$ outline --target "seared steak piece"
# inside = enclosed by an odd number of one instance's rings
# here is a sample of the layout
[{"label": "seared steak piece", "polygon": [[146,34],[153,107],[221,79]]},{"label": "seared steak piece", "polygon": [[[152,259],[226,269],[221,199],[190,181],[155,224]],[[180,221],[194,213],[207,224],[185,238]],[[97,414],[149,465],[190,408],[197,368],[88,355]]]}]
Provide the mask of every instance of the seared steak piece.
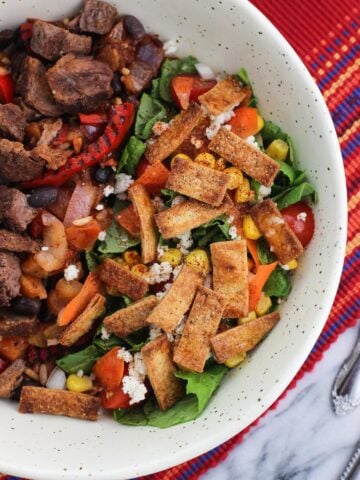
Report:
[{"label": "seared steak piece", "polygon": [[21,383],[23,375],[25,368],[25,363],[23,359],[18,359],[13,362],[0,376],[0,398],[10,398],[13,392]]},{"label": "seared steak piece", "polygon": [[108,35],[103,40],[97,56],[98,59],[109,65],[112,71],[120,70],[125,67],[134,59],[135,53],[135,43],[132,39],[127,39],[125,33],[123,20],[122,20],[116,24]]},{"label": "seared steak piece", "polygon": [[12,299],[19,295],[20,291],[20,283],[19,283],[21,274],[20,263],[19,259],[11,253],[4,252],[0,252],[0,306],[9,306]]},{"label": "seared steak piece", "polygon": [[18,142],[14,142],[4,139],[0,139],[0,178],[6,182],[16,182],[30,180],[35,178],[41,176],[45,162],[34,159],[32,159],[29,152],[25,150],[23,144]]},{"label": "seared steak piece", "polygon": [[102,35],[109,33],[116,20],[117,12],[116,8],[104,1],[92,0],[85,0],[85,5],[80,17],[79,25],[81,31],[95,33]]},{"label": "seared steak piece", "polygon": [[44,144],[41,145],[37,145],[33,150],[32,148],[31,155],[33,159],[46,162],[48,168],[55,170],[59,169],[63,165],[67,162],[68,158],[71,153],[63,150],[59,149],[52,148]]},{"label": "seared steak piece", "polygon": [[62,28],[56,26],[44,21],[38,20],[33,25],[31,44],[31,50],[44,58],[51,61],[55,61],[61,56],[68,53],[74,53],[87,54],[91,53],[92,41],[91,37],[87,36],[74,34]]},{"label": "seared steak piece", "polygon": [[28,336],[32,334],[35,330],[39,322],[34,314],[33,316],[26,315],[21,315],[14,313],[11,309],[1,308],[0,311],[0,336],[10,337],[13,336]]},{"label": "seared steak piece", "polygon": [[42,145],[50,145],[51,143],[56,137],[61,129],[63,125],[62,119],[60,118],[56,120],[52,120],[46,119],[42,121],[41,120],[42,132],[41,136],[37,144],[37,146]]},{"label": "seared steak piece", "polygon": [[32,239],[28,236],[13,232],[4,229],[0,229],[0,250],[5,250],[18,253],[24,252],[28,252],[32,253],[39,250],[39,246],[38,242]]},{"label": "seared steak piece", "polygon": [[63,113],[61,107],[55,103],[54,98],[49,87],[46,77],[46,71],[44,66],[38,59],[31,57],[27,57],[22,64],[22,69],[16,84],[16,90],[23,98],[26,104],[37,110],[45,116],[52,117],[58,117]]},{"label": "seared steak piece", "polygon": [[24,137],[26,125],[25,115],[19,106],[12,103],[7,103],[9,104],[0,105],[0,136],[8,138],[12,140],[22,141]]},{"label": "seared steak piece", "polygon": [[36,215],[36,210],[28,205],[27,198],[21,191],[14,188],[8,188],[3,185],[0,188],[0,222],[4,223],[5,226],[11,230],[23,232]]},{"label": "seared steak piece", "polygon": [[47,78],[51,89],[57,102],[63,106],[66,111],[70,113],[83,112],[90,112],[98,109],[112,95],[111,82],[113,74],[108,65],[89,56],[81,56],[72,54],[68,54],[61,58],[47,73]]},{"label": "seared steak piece", "polygon": [[0,48],[3,49],[7,47],[14,39],[14,31],[9,29],[5,29],[0,32]]}]

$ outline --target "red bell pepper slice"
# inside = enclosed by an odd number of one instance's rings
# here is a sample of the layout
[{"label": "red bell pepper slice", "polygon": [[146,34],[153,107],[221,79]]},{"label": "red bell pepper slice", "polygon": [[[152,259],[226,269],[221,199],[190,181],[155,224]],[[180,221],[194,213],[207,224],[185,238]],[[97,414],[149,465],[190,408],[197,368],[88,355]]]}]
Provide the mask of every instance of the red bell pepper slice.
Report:
[{"label": "red bell pepper slice", "polygon": [[111,106],[110,119],[103,134],[97,141],[89,145],[86,151],[69,159],[67,163],[55,172],[47,172],[43,177],[25,182],[22,185],[24,189],[30,189],[45,186],[60,186],[65,183],[77,173],[95,165],[101,162],[106,156],[119,147],[125,136],[133,123],[135,112],[134,106],[129,102],[119,105]]},{"label": "red bell pepper slice", "polygon": [[198,102],[198,97],[208,91],[216,85],[216,80],[206,80],[202,79],[199,75],[193,74],[188,74],[186,75],[178,75],[174,76],[171,80],[170,85],[171,92],[175,102],[180,109],[187,109],[191,101]]},{"label": "red bell pepper slice", "polygon": [[13,102],[15,90],[15,86],[12,78],[10,74],[8,73],[4,75],[0,75],[0,101],[4,104]]},{"label": "red bell pepper slice", "polygon": [[105,113],[101,113],[85,114],[81,113],[80,112],[79,117],[81,124],[87,124],[94,125],[98,124],[107,123],[108,119],[107,114]]}]

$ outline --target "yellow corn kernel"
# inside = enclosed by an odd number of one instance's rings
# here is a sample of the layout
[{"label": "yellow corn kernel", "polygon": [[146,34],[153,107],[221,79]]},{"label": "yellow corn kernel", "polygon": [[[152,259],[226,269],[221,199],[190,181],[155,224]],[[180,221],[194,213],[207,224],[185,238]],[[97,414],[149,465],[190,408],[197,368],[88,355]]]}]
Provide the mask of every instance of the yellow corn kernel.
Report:
[{"label": "yellow corn kernel", "polygon": [[211,272],[211,266],[210,261],[208,255],[206,251],[202,249],[195,249],[188,254],[185,258],[185,263],[189,266],[205,275]]},{"label": "yellow corn kernel", "polygon": [[245,215],[243,221],[243,230],[244,234],[247,239],[256,240],[260,238],[262,236],[261,233],[250,215]]},{"label": "yellow corn kernel", "polygon": [[174,267],[180,265],[182,261],[182,254],[180,250],[176,248],[170,248],[162,254],[159,259],[162,262],[167,262],[172,266]]},{"label": "yellow corn kernel", "polygon": [[146,265],[142,264],[136,264],[138,265],[134,265],[131,269],[131,272],[141,277],[141,278],[145,278],[147,275],[149,271],[149,269]]},{"label": "yellow corn kernel", "polygon": [[216,165],[216,161],[214,156],[212,154],[208,153],[204,152],[206,153],[201,153],[198,155],[196,157],[194,161],[197,163],[210,168],[215,169]]},{"label": "yellow corn kernel", "polygon": [[218,170],[223,171],[226,167],[226,163],[224,159],[222,158],[217,158],[215,162],[215,169]]},{"label": "yellow corn kernel", "polygon": [[257,316],[261,316],[266,314],[269,310],[271,308],[272,304],[270,297],[264,294],[262,294],[255,308],[255,313],[256,311]]},{"label": "yellow corn kernel", "polygon": [[82,393],[91,390],[93,386],[93,382],[89,376],[80,376],[76,374],[70,374],[66,382],[66,386],[68,390],[74,392],[78,393]]},{"label": "yellow corn kernel", "polygon": [[117,257],[113,259],[124,268],[126,268],[128,271],[130,268],[128,264],[124,259],[123,257]]},{"label": "yellow corn kernel", "polygon": [[227,187],[229,190],[233,190],[238,188],[243,182],[244,178],[242,172],[238,168],[234,167],[229,167],[224,170],[224,173],[228,174],[230,177],[229,182]]},{"label": "yellow corn kernel", "polygon": [[231,357],[225,361],[225,365],[229,368],[234,368],[246,359],[246,352],[242,352],[244,353]]},{"label": "yellow corn kernel", "polygon": [[131,268],[131,267],[140,263],[141,263],[141,259],[140,255],[137,251],[133,250],[129,250],[125,252],[124,251],[123,258],[127,265]]},{"label": "yellow corn kernel", "polygon": [[173,166],[173,162],[176,157],[187,160],[192,160],[188,155],[181,153],[174,155],[171,160],[171,164],[170,162],[171,167]]},{"label": "yellow corn kernel", "polygon": [[256,319],[257,317],[256,312],[254,311],[250,311],[247,316],[248,317],[243,317],[238,319],[237,323],[239,324],[237,325],[241,325]]},{"label": "yellow corn kernel", "polygon": [[235,202],[237,203],[241,203],[248,202],[253,199],[255,198],[255,193],[254,191],[250,189],[250,183],[248,179],[244,177],[243,181],[236,190],[235,193]]},{"label": "yellow corn kernel", "polygon": [[293,270],[297,268],[298,267],[298,263],[296,259],[293,259],[286,264],[287,270]]},{"label": "yellow corn kernel", "polygon": [[258,132],[263,129],[264,125],[264,121],[262,116],[258,114],[257,117],[258,128]]},{"label": "yellow corn kernel", "polygon": [[288,153],[289,148],[288,144],[284,141],[280,139],[275,139],[277,140],[272,141],[268,147],[267,146],[266,152],[270,157],[276,160],[285,161]]}]

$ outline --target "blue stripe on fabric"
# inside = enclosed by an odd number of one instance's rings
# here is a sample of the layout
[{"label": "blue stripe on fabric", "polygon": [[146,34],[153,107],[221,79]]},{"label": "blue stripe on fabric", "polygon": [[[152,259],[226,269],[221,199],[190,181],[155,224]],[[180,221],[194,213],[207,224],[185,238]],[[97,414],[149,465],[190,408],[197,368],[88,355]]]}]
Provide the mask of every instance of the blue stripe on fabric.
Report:
[{"label": "blue stripe on fabric", "polygon": [[346,261],[345,261],[343,269],[343,273],[347,271],[356,261],[356,260],[360,259],[360,249],[359,249],[354,252],[354,254]]},{"label": "blue stripe on fabric", "polygon": [[344,66],[358,54],[357,50],[359,49],[355,44],[355,47],[349,51],[350,52],[346,55],[336,64],[334,68],[329,70],[327,73],[318,84],[321,90],[322,89],[323,89]]}]

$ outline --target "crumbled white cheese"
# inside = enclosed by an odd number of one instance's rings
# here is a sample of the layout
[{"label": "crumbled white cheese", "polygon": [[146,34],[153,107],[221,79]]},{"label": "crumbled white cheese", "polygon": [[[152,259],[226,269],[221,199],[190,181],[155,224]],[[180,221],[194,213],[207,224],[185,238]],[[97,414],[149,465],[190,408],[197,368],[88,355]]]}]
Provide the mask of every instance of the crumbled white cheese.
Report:
[{"label": "crumbled white cheese", "polygon": [[231,226],[229,229],[229,235],[232,240],[236,239],[238,236],[237,230],[235,226]]},{"label": "crumbled white cheese", "polygon": [[160,135],[169,128],[169,124],[165,122],[159,121],[157,121],[152,128],[152,133],[153,131],[154,135],[158,136]]},{"label": "crumbled white cheese", "polygon": [[128,189],[134,182],[134,180],[131,176],[124,173],[121,173],[115,176],[116,183],[115,184],[114,193],[117,194],[125,193]]},{"label": "crumbled white cheese", "polygon": [[103,193],[104,197],[107,197],[114,193],[114,187],[110,185],[106,185],[103,190]]},{"label": "crumbled white cheese", "polygon": [[44,246],[41,247],[41,250],[44,251],[48,251],[49,249],[49,247],[44,245]]},{"label": "crumbled white cheese", "polygon": [[84,371],[81,369],[77,371],[77,376],[79,377],[83,377],[84,375]]},{"label": "crumbled white cheese", "polygon": [[195,146],[196,149],[198,149],[202,147],[204,143],[204,141],[202,139],[198,138],[194,135],[192,135],[190,139],[190,143]]},{"label": "crumbled white cheese", "polygon": [[106,237],[106,231],[100,231],[97,238],[99,239],[97,240],[104,241]]},{"label": "crumbled white cheese", "polygon": [[149,333],[149,337],[150,341],[154,340],[155,339],[159,336],[160,336],[162,332],[160,328],[152,325],[150,325]]},{"label": "crumbled white cheese", "polygon": [[212,276],[211,274],[207,274],[204,280],[204,287],[211,289],[213,285],[213,281]]},{"label": "crumbled white cheese", "polygon": [[258,193],[258,200],[262,199],[270,195],[271,193],[271,187],[267,187],[263,185],[262,184],[259,188]]},{"label": "crumbled white cheese", "polygon": [[215,79],[215,74],[211,68],[207,65],[202,63],[199,63],[195,64],[195,67],[202,79],[207,80]]},{"label": "crumbled white cheese", "polygon": [[165,209],[165,205],[163,201],[160,196],[155,196],[151,201],[154,207],[156,213],[157,213]]},{"label": "crumbled white cheese", "polygon": [[297,216],[297,220],[300,221],[305,222],[307,218],[307,213],[305,212],[300,212]]},{"label": "crumbled white cheese", "polygon": [[169,250],[169,247],[165,245],[158,245],[157,250],[157,258],[159,259],[163,256],[165,252]]},{"label": "crumbled white cheese", "polygon": [[166,335],[170,343],[174,343],[175,341],[175,339],[174,334],[167,332]]},{"label": "crumbled white cheese", "polygon": [[77,279],[79,275],[80,271],[76,265],[72,264],[71,263],[64,271],[64,277],[66,281],[71,281]]},{"label": "crumbled white cheese", "polygon": [[174,54],[177,50],[177,44],[175,40],[174,39],[170,39],[163,44],[163,48],[165,55],[169,56]]},{"label": "crumbled white cheese", "polygon": [[130,398],[129,404],[132,405],[140,402],[145,399],[146,393],[147,393],[147,389],[144,384],[140,381],[134,376],[125,376],[122,381],[122,385],[124,393],[126,393]]},{"label": "crumbled white cheese", "polygon": [[258,149],[259,149],[259,146],[255,138],[255,136],[251,135],[253,136],[250,136],[245,139],[248,144]]},{"label": "crumbled white cheese", "polygon": [[162,291],[156,293],[156,297],[160,300],[164,297],[171,287],[172,285],[172,283],[166,283]]},{"label": "crumbled white cheese", "polygon": [[104,209],[104,205],[102,203],[98,203],[100,204],[96,205],[95,210],[100,211],[102,211]]},{"label": "crumbled white cheese", "polygon": [[165,282],[169,280],[172,273],[172,267],[169,262],[162,262],[160,263],[155,263],[151,266],[147,275],[146,278],[149,284],[153,285],[159,283]]},{"label": "crumbled white cheese", "polygon": [[218,132],[222,125],[230,120],[234,115],[234,114],[233,110],[228,110],[217,116],[211,115],[210,117],[211,123],[209,127],[207,128],[205,133],[208,139],[211,140]]},{"label": "crumbled white cheese", "polygon": [[175,281],[179,274],[183,266],[183,264],[181,264],[177,266],[173,269],[173,277],[174,281]]},{"label": "crumbled white cheese", "polygon": [[141,352],[138,352],[134,354],[133,359],[130,363],[129,366],[129,376],[131,376],[135,377],[140,381],[144,381],[146,374],[146,367],[144,362],[143,357]]},{"label": "crumbled white cheese", "polygon": [[228,124],[227,124],[223,126],[223,128],[229,131],[233,130],[232,129],[232,126]]},{"label": "crumbled white cheese", "polygon": [[171,205],[172,207],[180,204],[184,202],[185,201],[185,197],[181,195],[177,195],[172,201]]},{"label": "crumbled white cheese", "polygon": [[178,237],[179,239],[179,243],[177,244],[177,248],[179,248],[181,252],[185,255],[190,252],[189,251],[189,250],[193,244],[193,240],[191,236],[191,231],[188,231]]},{"label": "crumbled white cheese", "polygon": [[282,298],[278,298],[277,301],[278,304],[282,304],[284,301],[284,299]]},{"label": "crumbled white cheese", "polygon": [[281,265],[281,268],[286,271],[290,270],[289,266],[285,264],[286,265]]},{"label": "crumbled white cheese", "polygon": [[106,329],[104,326],[102,326],[101,331],[101,339],[104,340],[109,340],[109,339],[111,335]]},{"label": "crumbled white cheese", "polygon": [[123,347],[117,351],[117,356],[118,358],[123,360],[127,363],[129,363],[133,361],[133,357],[132,354]]},{"label": "crumbled white cheese", "polygon": [[229,215],[227,218],[227,223],[232,224],[234,221],[234,217],[233,215]]}]

